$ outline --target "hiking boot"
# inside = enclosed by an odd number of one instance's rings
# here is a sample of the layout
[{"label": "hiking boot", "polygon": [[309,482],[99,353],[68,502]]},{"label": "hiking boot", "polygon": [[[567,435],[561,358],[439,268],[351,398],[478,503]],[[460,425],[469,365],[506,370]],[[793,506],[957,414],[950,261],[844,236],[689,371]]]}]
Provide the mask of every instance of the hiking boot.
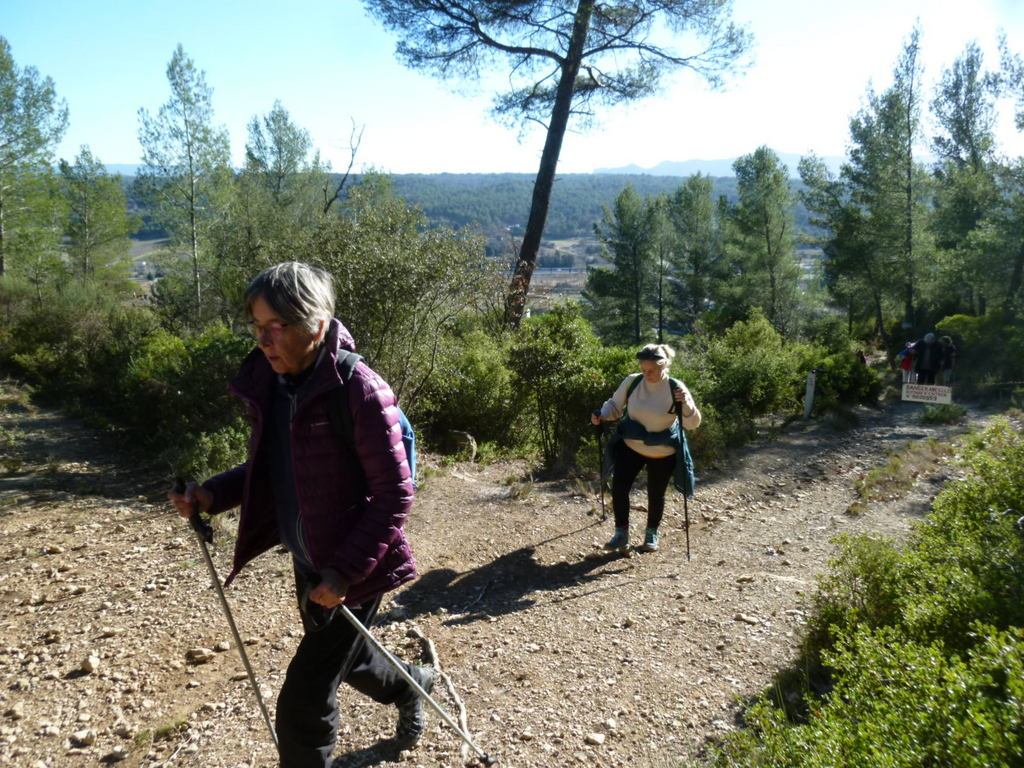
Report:
[{"label": "hiking boot", "polygon": [[624,552],[628,550],[629,544],[628,537],[628,529],[616,527],[613,537],[604,546],[604,550],[610,552]]},{"label": "hiking boot", "polygon": [[[399,717],[396,729],[395,740],[400,749],[410,749],[418,743],[425,729],[426,722],[423,699],[415,690],[409,692],[407,698],[397,704],[399,712]],[[423,666],[414,666],[409,670],[411,674],[428,694],[432,691],[436,677],[436,672],[433,667]]]},{"label": "hiking boot", "polygon": [[660,535],[657,529],[647,528],[645,531],[644,543],[641,545],[640,550],[646,552],[653,552],[659,550]]}]

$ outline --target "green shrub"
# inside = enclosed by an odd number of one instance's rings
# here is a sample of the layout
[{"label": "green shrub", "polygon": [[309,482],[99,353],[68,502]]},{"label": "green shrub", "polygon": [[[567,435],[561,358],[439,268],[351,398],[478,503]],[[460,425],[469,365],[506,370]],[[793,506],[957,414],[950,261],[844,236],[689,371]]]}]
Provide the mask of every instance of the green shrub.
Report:
[{"label": "green shrub", "polygon": [[798,409],[803,389],[805,374],[801,369],[801,360],[795,343],[787,345],[768,320],[758,313],[748,320],[735,323],[721,337],[711,340],[707,347],[707,364],[710,370],[711,387],[707,398],[724,414],[730,404],[742,404],[743,409],[750,418],[775,413],[785,413]]},{"label": "green shrub", "polygon": [[895,768],[929,768],[933,766],[986,767],[1018,765],[1024,750],[1024,634],[1019,630],[1004,632],[978,626],[975,635],[978,642],[965,660],[945,653],[941,645],[905,641],[895,629],[859,630],[841,642],[828,660],[837,672],[837,685],[805,725],[791,726],[781,712],[762,700],[745,715],[746,730],[728,738],[713,754],[712,765],[733,768],[748,766],[791,766],[795,768],[858,768],[883,765]]},{"label": "green shrub", "polygon": [[926,405],[919,418],[922,423],[935,425],[944,424],[953,424],[962,422],[966,416],[967,410],[964,406],[957,404],[937,404],[933,405]]},{"label": "green shrub", "polygon": [[845,404],[857,403],[862,404],[873,404],[877,402],[882,390],[882,378],[876,370],[860,362],[855,349],[848,347],[840,351],[828,352],[820,348],[815,348],[815,356],[809,367],[816,369],[814,412],[819,413],[835,409]]},{"label": "green shrub", "polygon": [[[968,479],[946,485],[925,522],[916,527],[903,549],[881,539],[845,537],[839,540],[839,550],[815,596],[805,646],[793,690],[807,696],[796,712],[776,706],[765,696],[745,713],[746,729],[725,739],[710,759],[716,766],[968,766],[1017,765],[1024,754],[1024,539],[1024,437],[1003,420],[970,441],[963,453]],[[828,694],[820,699],[811,694],[825,683]]]},{"label": "green shrub", "polygon": [[831,646],[837,637],[841,637],[859,625],[875,628],[889,626],[898,621],[901,589],[898,577],[900,552],[890,540],[876,537],[843,535],[837,539],[838,551],[830,561],[828,571],[819,579],[818,588],[812,600],[812,611],[807,630],[807,649],[813,663],[818,663],[820,651]]},{"label": "green shrub", "polygon": [[523,400],[513,386],[512,374],[506,365],[506,345],[503,339],[492,337],[479,329],[451,336],[443,346],[435,371],[419,394],[415,412],[411,415],[417,426],[436,443],[443,443],[445,434],[452,430],[466,431],[480,443],[491,442],[506,446],[514,444],[523,438]]},{"label": "green shrub", "polygon": [[1024,325],[1018,320],[999,311],[981,316],[954,315],[945,318],[936,325],[938,335],[949,335],[953,340],[958,352],[955,370],[955,385],[962,391],[990,394],[1006,397],[1010,394],[1010,386],[1007,382],[1020,381],[1024,376]]},{"label": "green shrub", "polygon": [[536,427],[545,464],[550,470],[565,470],[575,465],[581,442],[592,433],[589,414],[614,392],[624,376],[634,368],[635,360],[628,350],[603,347],[576,305],[562,305],[547,313],[527,320],[515,335],[509,355],[509,366],[514,375],[514,386],[527,396],[536,419]]}]

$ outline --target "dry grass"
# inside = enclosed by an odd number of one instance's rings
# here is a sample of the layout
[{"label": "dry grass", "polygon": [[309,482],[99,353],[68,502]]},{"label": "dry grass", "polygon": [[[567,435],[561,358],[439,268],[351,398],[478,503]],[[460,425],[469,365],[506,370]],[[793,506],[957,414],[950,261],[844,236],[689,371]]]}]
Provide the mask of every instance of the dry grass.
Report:
[{"label": "dry grass", "polygon": [[855,491],[858,497],[847,509],[847,514],[857,515],[864,511],[867,505],[872,502],[897,500],[909,491],[919,477],[931,470],[940,462],[954,453],[956,445],[932,438],[912,443],[900,452],[891,454],[885,463],[866,472],[855,482]]}]

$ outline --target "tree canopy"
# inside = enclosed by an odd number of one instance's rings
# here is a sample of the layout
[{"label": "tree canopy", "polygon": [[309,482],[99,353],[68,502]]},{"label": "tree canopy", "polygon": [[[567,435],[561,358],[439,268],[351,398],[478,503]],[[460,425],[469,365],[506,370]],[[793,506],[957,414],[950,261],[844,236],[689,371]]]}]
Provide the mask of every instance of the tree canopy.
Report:
[{"label": "tree canopy", "polygon": [[735,66],[750,45],[750,34],[730,21],[731,0],[639,0],[599,3],[594,0],[580,0],[576,3],[502,0],[471,0],[455,3],[432,0],[363,0],[370,13],[401,36],[396,53],[406,65],[445,78],[475,78],[487,67],[504,62],[509,73],[510,88],[494,97],[494,111],[498,117],[525,124],[535,121],[545,126],[546,136],[525,232],[506,302],[505,322],[514,327],[521,320],[545,225],[561,145],[571,117],[591,119],[596,105],[629,102],[655,93],[667,72],[685,67],[703,76],[712,86],[718,85],[725,73]]}]

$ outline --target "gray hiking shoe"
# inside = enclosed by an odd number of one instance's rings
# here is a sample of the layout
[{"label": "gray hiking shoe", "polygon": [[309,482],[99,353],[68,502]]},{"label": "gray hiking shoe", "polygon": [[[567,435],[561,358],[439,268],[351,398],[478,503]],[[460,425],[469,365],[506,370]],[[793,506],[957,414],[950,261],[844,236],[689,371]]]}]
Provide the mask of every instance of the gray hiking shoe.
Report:
[{"label": "gray hiking shoe", "polygon": [[629,542],[628,529],[616,527],[613,537],[604,546],[604,550],[610,552],[624,552],[628,550]]},{"label": "gray hiking shoe", "polygon": [[[426,721],[423,700],[417,692],[411,690],[406,698],[398,703],[399,716],[394,740],[401,749],[410,749],[418,743],[425,729]],[[436,671],[433,667],[423,666],[413,666],[410,671],[411,674],[428,694],[432,691],[436,678]]]},{"label": "gray hiking shoe", "polygon": [[646,552],[653,552],[659,550],[660,535],[657,529],[647,528],[645,531],[644,543],[641,545],[640,550]]}]

